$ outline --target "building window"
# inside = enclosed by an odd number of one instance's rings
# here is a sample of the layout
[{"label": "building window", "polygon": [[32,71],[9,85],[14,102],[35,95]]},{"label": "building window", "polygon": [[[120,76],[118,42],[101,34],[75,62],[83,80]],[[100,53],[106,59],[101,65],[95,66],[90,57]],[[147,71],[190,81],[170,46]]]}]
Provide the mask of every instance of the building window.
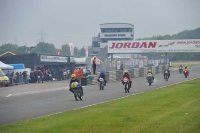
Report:
[{"label": "building window", "polygon": [[120,32],[131,32],[132,34],[133,29],[131,28],[101,28],[101,33],[107,33]]}]

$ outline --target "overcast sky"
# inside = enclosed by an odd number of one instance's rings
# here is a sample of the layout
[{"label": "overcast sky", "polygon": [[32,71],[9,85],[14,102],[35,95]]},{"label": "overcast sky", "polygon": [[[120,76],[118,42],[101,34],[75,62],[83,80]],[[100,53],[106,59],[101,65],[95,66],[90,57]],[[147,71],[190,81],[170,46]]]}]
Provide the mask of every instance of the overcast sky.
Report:
[{"label": "overcast sky", "polygon": [[200,27],[200,0],[0,0],[0,45],[6,43],[17,43],[21,46],[27,44],[30,46],[35,46],[41,39],[41,29],[44,33],[44,42],[53,43],[56,48],[61,48],[61,45],[71,42],[76,46],[80,48],[86,44],[91,45],[92,43],[92,37],[100,32],[100,28],[99,24],[104,23],[113,23],[117,22],[122,23],[132,23],[135,27],[134,33],[135,35],[135,39],[139,38],[148,37],[155,35],[165,35],[167,34],[172,35],[184,30],[196,29],[196,28]]}]

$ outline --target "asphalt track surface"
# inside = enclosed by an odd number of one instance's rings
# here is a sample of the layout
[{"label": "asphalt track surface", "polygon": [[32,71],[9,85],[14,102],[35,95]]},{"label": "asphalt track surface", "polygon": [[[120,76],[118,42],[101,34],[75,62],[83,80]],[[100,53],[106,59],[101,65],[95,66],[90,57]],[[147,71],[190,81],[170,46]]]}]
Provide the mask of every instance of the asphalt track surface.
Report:
[{"label": "asphalt track surface", "polygon": [[30,119],[58,113],[78,108],[85,107],[104,102],[119,98],[144,92],[148,90],[151,90],[162,87],[188,80],[195,78],[200,77],[200,65],[189,68],[190,73],[188,78],[185,78],[183,74],[179,74],[178,70],[174,71],[171,71],[171,75],[169,80],[165,81],[162,74],[155,74],[155,81],[153,85],[149,87],[146,82],[145,77],[135,78],[132,79],[133,83],[129,93],[125,93],[121,82],[108,83],[104,90],[99,90],[98,85],[92,85],[83,87],[84,91],[84,96],[82,101],[76,101],[73,95],[69,90],[69,81],[56,81],[37,84],[30,84],[15,86],[10,87],[0,88],[0,125],[4,125]]}]

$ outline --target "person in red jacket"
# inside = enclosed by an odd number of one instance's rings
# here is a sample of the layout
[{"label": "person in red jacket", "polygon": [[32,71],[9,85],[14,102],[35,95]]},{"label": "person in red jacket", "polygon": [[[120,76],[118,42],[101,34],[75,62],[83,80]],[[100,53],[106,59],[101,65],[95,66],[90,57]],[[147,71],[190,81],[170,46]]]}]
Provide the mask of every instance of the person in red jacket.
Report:
[{"label": "person in red jacket", "polygon": [[131,88],[132,83],[131,76],[128,72],[129,71],[125,71],[124,74],[123,74],[121,79],[122,83],[123,84],[124,84],[123,79],[126,77],[129,81],[129,87]]}]

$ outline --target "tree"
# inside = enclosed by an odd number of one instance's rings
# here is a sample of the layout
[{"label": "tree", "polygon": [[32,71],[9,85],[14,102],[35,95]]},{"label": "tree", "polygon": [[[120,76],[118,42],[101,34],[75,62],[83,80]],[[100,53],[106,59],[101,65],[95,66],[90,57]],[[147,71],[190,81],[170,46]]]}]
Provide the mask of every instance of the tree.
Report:
[{"label": "tree", "polygon": [[70,48],[68,44],[64,44],[63,46],[62,44],[61,53],[63,55],[71,55],[70,50]]},{"label": "tree", "polygon": [[16,50],[24,53],[28,52],[27,51],[27,47],[25,46],[21,46]]},{"label": "tree", "polygon": [[16,50],[20,47],[18,45],[9,43],[5,43],[7,44],[2,44],[2,46],[0,46],[0,54],[2,54],[8,51],[18,51]]},{"label": "tree", "polygon": [[85,57],[85,47],[83,46],[80,50],[80,55],[81,57]]},{"label": "tree", "polygon": [[76,47],[74,47],[74,55],[78,57],[80,56],[79,49]]},{"label": "tree", "polygon": [[36,47],[32,50],[33,52],[46,53],[52,54],[56,54],[56,52],[57,52],[55,47],[54,44],[47,43],[43,42],[39,42]]}]

